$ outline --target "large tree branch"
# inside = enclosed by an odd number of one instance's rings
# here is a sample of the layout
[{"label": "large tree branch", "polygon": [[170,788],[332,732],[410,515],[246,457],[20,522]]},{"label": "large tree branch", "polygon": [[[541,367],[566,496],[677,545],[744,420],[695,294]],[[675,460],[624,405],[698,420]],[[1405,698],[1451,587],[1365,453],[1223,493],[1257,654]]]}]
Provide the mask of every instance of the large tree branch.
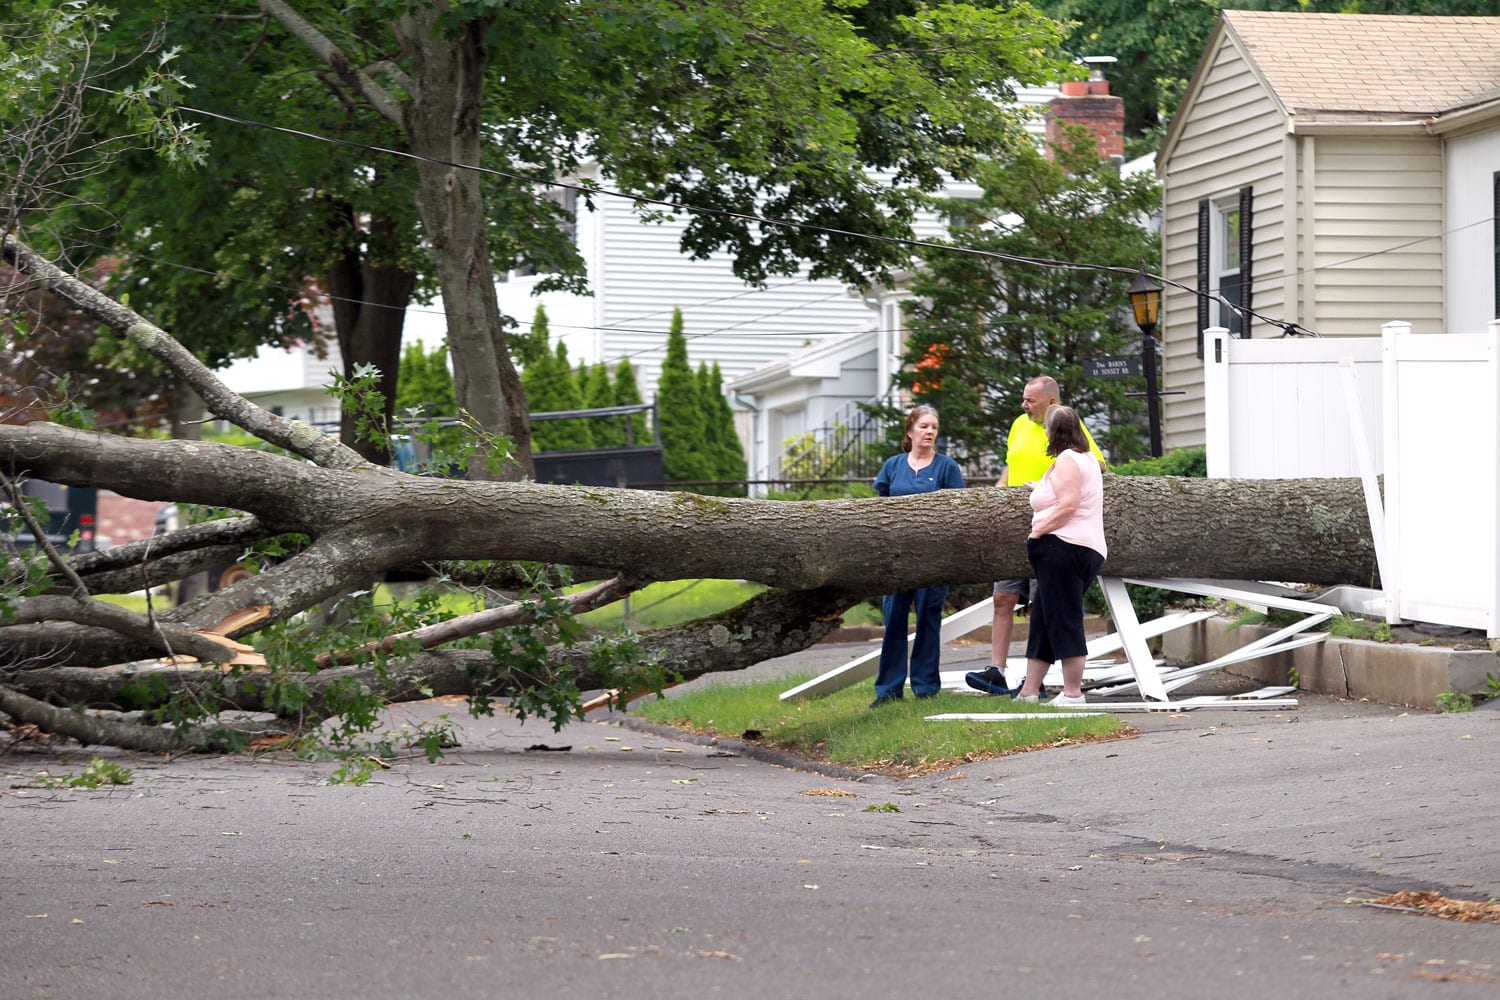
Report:
[{"label": "large tree branch", "polygon": [[53,706],[0,683],[0,711],[25,724],[35,725],[46,732],[71,738],[83,745],[108,745],[125,749],[164,753],[191,750],[204,751],[227,748],[233,735],[260,735],[274,727],[264,723],[241,724],[229,723],[207,727],[167,727],[136,724]]},{"label": "large tree branch", "polygon": [[23,272],[44,282],[50,289],[159,360],[199,394],[210,411],[266,441],[329,468],[353,468],[365,461],[358,453],[302,421],[276,416],[229,390],[218,377],[171,336],[130,309],[118,303],[84,282],[65,273],[7,232],[0,247],[4,259]]},{"label": "large tree branch", "polygon": [[[91,594],[114,594],[131,593],[170,584],[196,573],[222,568],[233,564],[240,559],[244,551],[243,546],[217,546],[193,550],[159,558],[152,554],[149,560],[137,560],[132,564],[110,569],[80,570],[79,574]],[[48,593],[60,593],[62,588],[54,586]]]},{"label": "large tree branch", "polygon": [[[259,7],[333,70],[343,82],[357,92],[379,113],[397,126],[404,126],[403,105],[384,88],[374,81],[368,73],[353,64],[342,50],[287,4],[278,0],[259,0]],[[400,78],[403,86],[411,90],[411,81],[402,74]]]},{"label": "large tree branch", "polygon": [[[688,680],[711,673],[737,670],[807,648],[839,626],[841,613],[858,601],[857,595],[827,589],[807,592],[766,591],[735,608],[713,616],[643,634],[640,639],[649,656],[667,669],[676,680]],[[337,668],[303,676],[310,700],[302,709],[315,720],[334,710],[327,693],[354,682],[397,703],[448,695],[508,696],[546,682],[565,678],[584,691],[602,689],[610,679],[595,671],[587,646],[553,646],[547,651],[548,675],[540,678],[500,668],[487,651],[466,649],[428,651],[388,664],[384,674],[369,666]],[[270,671],[223,672],[216,670],[162,668],[154,665],[148,669],[128,667],[110,671],[53,665],[10,675],[7,680],[17,691],[79,705],[112,706],[126,701],[125,690],[146,685],[240,711],[271,711],[274,707],[273,689],[286,683],[286,676]]]},{"label": "large tree branch", "polygon": [[163,655],[185,654],[207,662],[227,662],[243,654],[246,647],[219,636],[181,627],[154,617],[148,617],[105,602],[54,596],[40,596],[24,600],[14,610],[14,621],[18,626],[60,619],[79,625],[106,629]]}]

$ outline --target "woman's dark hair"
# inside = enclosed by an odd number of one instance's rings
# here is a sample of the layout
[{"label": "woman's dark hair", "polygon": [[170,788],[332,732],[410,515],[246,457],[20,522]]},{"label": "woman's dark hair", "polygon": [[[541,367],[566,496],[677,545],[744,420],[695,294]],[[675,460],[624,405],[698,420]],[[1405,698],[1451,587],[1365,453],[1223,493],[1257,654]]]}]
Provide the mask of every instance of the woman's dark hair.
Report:
[{"label": "woman's dark hair", "polygon": [[936,409],[930,405],[924,404],[917,404],[910,412],[905,420],[904,430],[901,448],[903,452],[910,452],[912,448],[912,442],[910,434],[915,424],[922,416],[930,415],[935,419],[939,419]]},{"label": "woman's dark hair", "polygon": [[1068,406],[1056,405],[1048,409],[1045,419],[1045,426],[1048,439],[1047,455],[1055,457],[1067,449],[1086,453],[1091,449],[1082,424],[1075,410]]}]

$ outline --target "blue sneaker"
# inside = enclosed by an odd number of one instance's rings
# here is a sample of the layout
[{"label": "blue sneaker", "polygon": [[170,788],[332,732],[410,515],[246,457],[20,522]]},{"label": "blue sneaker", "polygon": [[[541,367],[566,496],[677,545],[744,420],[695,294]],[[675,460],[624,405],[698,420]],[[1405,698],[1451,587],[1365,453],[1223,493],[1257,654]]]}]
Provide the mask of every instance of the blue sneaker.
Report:
[{"label": "blue sneaker", "polygon": [[985,670],[978,672],[969,672],[965,674],[965,682],[970,687],[988,694],[1004,696],[1011,694],[1010,690],[1006,684],[1003,672],[999,667],[992,665]]}]

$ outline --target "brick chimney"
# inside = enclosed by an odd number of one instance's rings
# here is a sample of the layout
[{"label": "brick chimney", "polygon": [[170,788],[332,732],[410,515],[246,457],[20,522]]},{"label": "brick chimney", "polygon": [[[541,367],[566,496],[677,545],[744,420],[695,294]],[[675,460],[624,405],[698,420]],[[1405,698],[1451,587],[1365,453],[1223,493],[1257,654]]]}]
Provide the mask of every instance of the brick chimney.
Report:
[{"label": "brick chimney", "polygon": [[1053,158],[1052,146],[1063,141],[1062,127],[1063,123],[1087,126],[1096,136],[1099,157],[1120,162],[1124,156],[1124,103],[1121,97],[1110,96],[1110,86],[1103,73],[1103,65],[1117,61],[1112,57],[1087,57],[1083,60],[1091,66],[1089,79],[1082,81],[1066,81],[1061,84],[1062,94],[1051,101],[1045,115],[1047,150],[1048,158]]}]

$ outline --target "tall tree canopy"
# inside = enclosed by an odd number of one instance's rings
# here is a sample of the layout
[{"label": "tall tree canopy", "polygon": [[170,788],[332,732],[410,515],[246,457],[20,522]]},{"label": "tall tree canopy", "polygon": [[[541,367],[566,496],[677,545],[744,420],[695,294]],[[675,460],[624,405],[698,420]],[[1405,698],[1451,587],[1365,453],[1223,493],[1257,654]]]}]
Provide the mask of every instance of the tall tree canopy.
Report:
[{"label": "tall tree canopy", "polygon": [[598,163],[616,190],[643,198],[646,213],[688,212],[682,249],[697,256],[728,247],[747,282],[791,271],[808,260],[811,274],[867,282],[901,259],[900,245],[851,235],[907,236],[916,194],[1003,152],[1022,135],[1005,98],[1014,84],[1040,83],[1071,71],[1054,56],[1062,29],[1025,3],[807,0],[727,0],[686,6],[674,0],[358,0],[246,0],[209,9],[188,0],[165,0],[124,11],[109,38],[122,49],[158,43],[192,85],[189,116],[209,142],[203,169],[165,179],[137,160],[119,160],[101,180],[73,235],[79,250],[123,252],[131,296],[210,361],[245,351],[244,337],[267,342],[315,333],[306,304],[327,297],[348,370],[374,365],[394,395],[402,311],[414,295],[442,293],[459,404],[483,427],[514,439],[513,476],[529,467],[526,403],[493,290],[494,273],[525,263],[564,287],[581,288],[581,266],[557,192],[586,162]]}]

